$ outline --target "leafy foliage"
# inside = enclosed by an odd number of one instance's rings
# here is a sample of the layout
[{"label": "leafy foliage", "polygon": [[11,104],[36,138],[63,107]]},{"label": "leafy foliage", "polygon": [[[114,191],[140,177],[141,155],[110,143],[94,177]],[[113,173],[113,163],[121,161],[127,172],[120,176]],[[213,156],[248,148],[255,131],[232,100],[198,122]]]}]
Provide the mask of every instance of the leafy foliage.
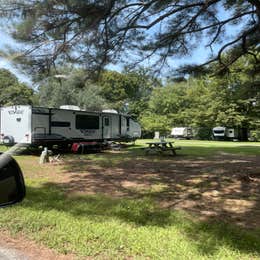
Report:
[{"label": "leafy foliage", "polygon": [[0,69],[0,104],[1,106],[12,105],[21,105],[32,104],[33,100],[33,90],[24,84],[20,83],[19,82],[17,78],[12,73],[5,69]]},{"label": "leafy foliage", "polygon": [[60,67],[58,71],[52,71],[52,75],[47,77],[41,76],[42,80],[40,85],[39,92],[40,104],[44,106],[58,107],[65,104],[76,105],[80,106],[82,109],[99,111],[106,108],[118,110],[117,111],[130,114],[136,118],[147,108],[147,102],[153,87],[160,83],[157,80],[153,79],[146,70],[141,70],[129,72],[127,71],[121,73],[114,71],[103,71],[98,80],[89,80],[89,76],[84,69],[72,69],[68,67]]},{"label": "leafy foliage", "polygon": [[106,71],[101,74],[101,76],[99,83],[102,89],[101,95],[108,101],[110,107],[119,111],[122,112],[130,113],[133,117],[138,118],[143,111],[147,109],[147,103],[149,99],[152,89],[159,85],[161,83],[152,77],[147,70],[142,69],[135,71],[125,71],[121,73],[113,71]]},{"label": "leafy foliage", "polygon": [[141,121],[145,129],[154,131],[158,130],[166,132],[175,126],[194,126],[202,129],[211,128],[217,125],[221,125],[229,127],[243,127],[255,129],[259,127],[259,112],[260,104],[259,100],[260,90],[260,86],[259,73],[256,73],[255,66],[259,66],[252,56],[248,56],[242,58],[230,67],[230,75],[220,77],[216,76],[212,77],[207,75],[197,78],[191,78],[187,81],[177,82],[169,82],[167,86],[159,88],[153,90],[151,97],[148,104],[148,110],[142,116]]},{"label": "leafy foliage", "polygon": [[88,80],[86,80],[86,74],[83,70],[75,69],[69,72],[69,68],[64,67],[66,68],[62,68],[60,72],[64,74],[59,74],[55,75],[55,71],[54,70],[52,76],[46,78],[41,84],[39,90],[39,99],[40,105],[50,107],[59,107],[62,105],[75,105],[79,106],[83,109],[93,111],[99,111],[106,107],[106,101],[102,97],[100,93],[101,89],[99,86]]}]

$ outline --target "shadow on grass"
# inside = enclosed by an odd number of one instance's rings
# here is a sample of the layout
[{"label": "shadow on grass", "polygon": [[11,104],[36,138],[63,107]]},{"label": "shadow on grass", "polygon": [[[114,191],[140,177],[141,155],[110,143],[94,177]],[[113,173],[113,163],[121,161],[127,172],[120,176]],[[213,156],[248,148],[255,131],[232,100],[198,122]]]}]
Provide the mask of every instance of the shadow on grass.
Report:
[{"label": "shadow on grass", "polygon": [[167,229],[173,227],[183,234],[194,245],[201,254],[209,256],[212,255],[222,247],[228,247],[240,252],[260,255],[260,230],[256,231],[250,231],[223,223],[208,221],[201,221],[193,220],[185,214],[177,211],[166,209],[159,209],[150,198],[134,199],[114,199],[100,195],[91,195],[67,197],[60,191],[60,187],[54,183],[47,183],[40,187],[28,187],[26,200],[21,205],[21,207],[30,208],[37,211],[51,212],[55,211],[65,213],[77,218],[85,218],[98,223],[109,221],[111,219],[116,219],[129,224],[133,224],[138,227],[139,226],[154,227]]},{"label": "shadow on grass", "polygon": [[[172,158],[172,156],[157,157],[153,156],[137,157],[130,157],[126,154],[117,153],[115,154],[109,153],[96,156],[89,160],[74,160],[66,162],[63,167],[64,175],[69,175],[69,179],[61,183],[57,183],[57,187],[66,193],[74,193],[81,192],[89,194],[105,194],[114,197],[121,197],[135,199],[141,199],[148,196],[161,204],[165,208],[181,208],[191,212],[195,212],[202,217],[220,219],[230,223],[238,224],[250,227],[250,228],[260,226],[260,165],[255,158],[239,157],[222,154],[213,158],[191,158],[182,155]],[[247,174],[253,178],[253,181],[247,179]]]},{"label": "shadow on grass", "polygon": [[137,225],[152,225],[164,227],[170,223],[170,210],[163,210],[155,206],[151,199],[148,198],[132,200],[134,199],[120,199],[110,198],[101,194],[95,195],[74,196],[67,197],[60,191],[60,186],[55,183],[45,183],[42,187],[36,188],[28,186],[27,191],[27,197],[22,205],[25,207],[30,207],[34,209],[47,211],[54,210],[70,214],[75,217],[90,217],[98,222],[104,220],[104,217],[111,218],[109,217],[115,218],[114,217],[126,222],[131,222]]}]

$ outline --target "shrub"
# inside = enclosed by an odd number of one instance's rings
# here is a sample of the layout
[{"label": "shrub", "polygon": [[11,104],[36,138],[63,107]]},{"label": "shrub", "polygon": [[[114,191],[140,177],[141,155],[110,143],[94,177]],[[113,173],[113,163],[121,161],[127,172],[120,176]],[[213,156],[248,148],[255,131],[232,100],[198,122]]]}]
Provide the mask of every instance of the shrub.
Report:
[{"label": "shrub", "polygon": [[260,130],[254,130],[250,131],[250,140],[253,141],[260,141]]}]

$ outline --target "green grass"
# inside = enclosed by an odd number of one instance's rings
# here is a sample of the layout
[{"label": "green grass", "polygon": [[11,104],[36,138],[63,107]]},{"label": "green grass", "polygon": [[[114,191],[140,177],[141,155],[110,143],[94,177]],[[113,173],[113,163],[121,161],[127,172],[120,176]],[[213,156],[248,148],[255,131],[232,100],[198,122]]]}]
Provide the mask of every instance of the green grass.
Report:
[{"label": "green grass", "polygon": [[8,146],[0,145],[0,152],[4,152],[8,150],[10,148],[6,147]]},{"label": "green grass", "polygon": [[64,254],[73,253],[79,256],[91,256],[97,258],[123,258],[129,256],[141,259],[147,257],[154,259],[221,259],[225,258],[238,259],[260,258],[260,231],[247,231],[222,223],[212,223],[193,220],[185,213],[176,211],[159,209],[151,198],[147,197],[139,200],[123,199],[114,199],[100,195],[70,197],[66,197],[55,184],[49,184],[39,179],[27,182],[27,196],[23,203],[10,208],[1,209],[0,228],[7,229],[14,235],[20,233]]},{"label": "green grass", "polygon": [[[72,253],[79,257],[90,256],[98,259],[123,259],[129,257],[136,259],[251,259],[260,259],[260,230],[248,230],[222,222],[199,221],[193,216],[181,211],[159,208],[152,196],[155,191],[163,189],[160,184],[140,199],[120,198],[113,198],[100,194],[76,196],[67,196],[57,183],[52,182],[44,177],[38,178],[36,174],[35,178],[26,178],[27,190],[26,199],[20,204],[0,210],[0,229],[8,230],[13,236],[22,234],[26,237],[64,254]],[[211,142],[203,141],[191,141],[177,140],[175,144],[184,148],[177,153],[184,156],[205,157],[215,155],[221,152],[245,155],[260,155],[260,143]],[[138,160],[164,160],[164,157],[152,156],[144,156],[143,148],[148,140],[138,140],[136,145],[121,153],[103,153],[96,155],[87,155],[81,156],[102,167],[111,167],[121,163],[130,162],[134,158]],[[31,156],[22,156],[17,158],[24,170],[42,174],[41,170],[30,164],[30,160],[36,160]],[[82,166],[72,165],[75,171],[80,172]],[[78,155],[66,155],[65,159],[77,157]]]},{"label": "green grass", "polygon": [[[181,155],[196,156],[203,156],[201,157],[209,156],[213,156],[219,153],[239,154],[242,155],[260,155],[260,142],[239,142],[217,141],[210,141],[188,140],[181,140],[167,139],[167,141],[174,141],[176,146],[181,146],[182,150],[176,152]],[[139,148],[147,146],[145,143],[153,140],[138,140],[136,143]]]}]

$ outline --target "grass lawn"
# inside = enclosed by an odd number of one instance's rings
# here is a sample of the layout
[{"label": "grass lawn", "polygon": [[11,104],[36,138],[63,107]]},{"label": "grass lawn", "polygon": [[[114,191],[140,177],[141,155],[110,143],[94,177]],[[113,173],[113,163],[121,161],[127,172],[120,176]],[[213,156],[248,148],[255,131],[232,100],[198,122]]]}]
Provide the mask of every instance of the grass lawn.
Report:
[{"label": "grass lawn", "polygon": [[[63,254],[74,254],[75,258],[88,256],[99,259],[118,259],[123,258],[148,259],[260,259],[260,193],[260,143],[247,143],[192,141],[177,140],[175,144],[183,148],[176,157],[168,156],[145,156],[142,148],[148,140],[138,140],[136,144],[120,151],[81,155],[64,155],[62,162],[57,164],[39,165],[37,156],[20,156],[16,157],[24,172],[27,188],[27,198],[20,204],[0,210],[0,229],[7,231],[14,237],[22,235],[28,239],[36,241]],[[248,183],[239,178],[245,173],[249,173],[255,181]]]},{"label": "grass lawn", "polygon": [[[166,141],[174,141],[176,145],[182,147],[182,151],[177,153],[182,155],[197,156],[209,156],[214,155],[220,152],[227,153],[246,155],[260,155],[260,142],[239,142],[217,141],[210,141],[188,140],[175,140],[170,138]],[[136,144],[141,147],[145,147],[145,143],[154,140],[138,140]]]}]

